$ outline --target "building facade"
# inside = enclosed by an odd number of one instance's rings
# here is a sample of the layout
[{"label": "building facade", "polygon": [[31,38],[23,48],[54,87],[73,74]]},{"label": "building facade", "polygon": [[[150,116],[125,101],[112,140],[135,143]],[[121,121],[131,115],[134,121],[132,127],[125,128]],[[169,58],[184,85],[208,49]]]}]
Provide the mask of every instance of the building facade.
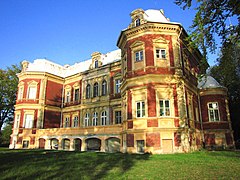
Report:
[{"label": "building facade", "polygon": [[61,66],[44,59],[38,59],[31,63],[27,61],[22,62],[22,72],[18,74],[19,82],[17,99],[15,107],[15,117],[10,148],[33,148],[112,152],[147,153],[164,153],[187,152],[198,149],[204,146],[210,148],[229,148],[234,147],[233,135],[230,120],[227,97],[227,88],[220,86],[211,76],[204,76],[198,81],[199,66],[201,55],[199,51],[190,49],[185,39],[187,34],[181,24],[172,22],[165,17],[162,10],[148,10],[136,9],[131,14],[131,22],[127,29],[121,31],[117,44],[120,49],[104,54],[97,52],[92,53],[91,59],[72,65]]}]

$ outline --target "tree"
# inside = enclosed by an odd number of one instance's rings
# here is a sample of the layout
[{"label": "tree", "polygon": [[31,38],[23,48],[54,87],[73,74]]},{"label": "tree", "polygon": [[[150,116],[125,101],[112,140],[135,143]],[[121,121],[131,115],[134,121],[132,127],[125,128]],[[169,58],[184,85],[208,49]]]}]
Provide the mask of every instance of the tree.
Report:
[{"label": "tree", "polygon": [[239,139],[240,137],[240,120],[239,122],[240,113],[239,109],[240,105],[240,53],[239,55],[240,49],[240,43],[238,44],[233,44],[233,43],[229,41],[230,42],[225,42],[222,47],[221,52],[220,58],[217,59],[217,64],[211,68],[210,73],[219,83],[228,88],[228,95],[231,119],[234,132],[235,139]]},{"label": "tree", "polygon": [[[221,37],[221,43],[223,44],[230,41],[232,44],[236,44],[240,42],[240,0],[224,0],[220,1],[212,0],[196,0],[196,9],[195,7],[196,12],[191,29],[191,33],[189,37],[190,41],[189,41],[191,45],[196,46],[200,48],[203,54],[203,58],[200,64],[200,69],[204,72],[207,67],[207,48],[211,52],[215,52],[217,46],[215,36]],[[192,7],[192,0],[175,0],[175,3],[180,6],[184,9]],[[230,17],[237,17],[238,24],[233,25],[228,23]]]},{"label": "tree", "polygon": [[3,146],[8,146],[10,143],[10,136],[12,132],[12,124],[7,124],[3,129],[1,133],[0,134],[0,145]]},{"label": "tree", "polygon": [[16,74],[20,72],[20,66],[16,65],[12,65],[12,66],[7,68],[7,70],[4,70],[0,69],[0,131],[1,133],[1,129],[4,123],[7,123],[13,121],[14,113],[14,107],[16,99],[16,95],[18,84],[18,79]]}]

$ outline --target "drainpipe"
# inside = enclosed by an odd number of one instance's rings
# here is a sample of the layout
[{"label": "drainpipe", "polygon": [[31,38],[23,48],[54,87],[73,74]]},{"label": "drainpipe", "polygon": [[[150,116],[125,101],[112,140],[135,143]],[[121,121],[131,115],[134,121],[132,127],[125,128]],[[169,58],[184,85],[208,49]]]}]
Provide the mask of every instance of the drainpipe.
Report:
[{"label": "drainpipe", "polygon": [[202,134],[201,132],[202,136],[202,141],[204,145],[205,143],[204,135],[203,131],[203,127],[202,116],[201,112],[202,113],[201,107],[200,96],[198,92],[198,102],[199,110],[200,120],[201,128]]}]

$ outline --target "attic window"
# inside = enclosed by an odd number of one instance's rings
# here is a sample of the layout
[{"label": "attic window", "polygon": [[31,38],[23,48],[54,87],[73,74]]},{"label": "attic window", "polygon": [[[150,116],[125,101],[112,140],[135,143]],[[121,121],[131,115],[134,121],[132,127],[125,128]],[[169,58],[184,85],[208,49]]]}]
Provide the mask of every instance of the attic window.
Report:
[{"label": "attic window", "polygon": [[139,18],[135,20],[135,25],[136,27],[141,25],[140,19]]},{"label": "attic window", "polygon": [[98,60],[95,60],[94,63],[95,68],[98,68],[99,64]]}]

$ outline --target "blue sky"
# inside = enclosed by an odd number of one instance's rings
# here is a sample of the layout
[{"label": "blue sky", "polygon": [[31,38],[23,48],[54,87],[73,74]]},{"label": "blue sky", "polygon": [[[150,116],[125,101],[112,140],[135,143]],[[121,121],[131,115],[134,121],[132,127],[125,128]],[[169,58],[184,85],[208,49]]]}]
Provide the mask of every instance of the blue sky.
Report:
[{"label": "blue sky", "polygon": [[[129,14],[134,10],[138,8],[146,9],[164,9],[165,15],[173,22],[180,22],[187,31],[191,23],[194,16],[194,11],[190,10],[183,10],[178,6],[174,4],[174,0],[85,0],[87,1],[79,0],[0,0],[0,68],[4,69],[8,66],[19,63],[25,59],[31,62],[35,59],[40,58],[45,58],[61,65],[68,64],[72,65],[77,62],[89,59],[92,52],[98,51],[102,53],[106,53],[111,51],[117,49],[116,43],[121,31],[127,27],[131,20]],[[213,66],[216,56],[209,56],[209,63]]]}]

